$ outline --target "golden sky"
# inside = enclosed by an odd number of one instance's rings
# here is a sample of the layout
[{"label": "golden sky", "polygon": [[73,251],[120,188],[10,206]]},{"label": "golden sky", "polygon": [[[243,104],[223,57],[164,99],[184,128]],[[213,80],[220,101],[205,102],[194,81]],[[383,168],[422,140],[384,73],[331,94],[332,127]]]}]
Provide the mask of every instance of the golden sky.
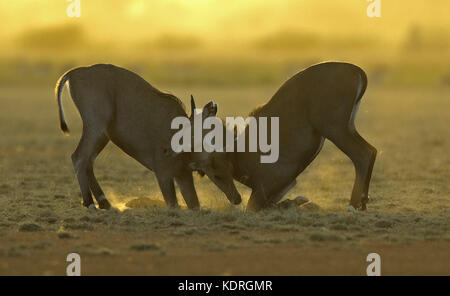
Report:
[{"label": "golden sky", "polygon": [[82,9],[81,18],[67,18],[66,9],[70,3],[66,0],[0,0],[0,17],[2,21],[0,28],[0,36],[13,38],[15,34],[30,28],[68,23],[78,23],[83,25],[93,38],[106,39],[133,40],[152,37],[168,33],[174,33],[200,36],[207,40],[237,40],[262,36],[286,28],[303,30],[324,35],[345,34],[368,34],[396,40],[414,23],[436,30],[448,29],[450,25],[450,1],[446,0],[425,1],[421,0],[381,0],[383,17],[376,19],[367,18],[366,9],[369,2],[365,0],[131,0],[127,1],[117,0],[80,0]]}]

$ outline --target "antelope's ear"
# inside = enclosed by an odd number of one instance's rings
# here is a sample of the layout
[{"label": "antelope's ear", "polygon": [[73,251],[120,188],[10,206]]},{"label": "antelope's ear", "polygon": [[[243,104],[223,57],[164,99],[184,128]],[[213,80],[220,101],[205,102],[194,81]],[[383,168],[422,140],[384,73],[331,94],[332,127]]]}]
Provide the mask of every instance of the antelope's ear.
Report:
[{"label": "antelope's ear", "polygon": [[217,114],[218,104],[217,104],[212,101],[209,101],[203,108],[203,112],[202,110],[203,116],[203,118],[211,117],[216,115]]}]

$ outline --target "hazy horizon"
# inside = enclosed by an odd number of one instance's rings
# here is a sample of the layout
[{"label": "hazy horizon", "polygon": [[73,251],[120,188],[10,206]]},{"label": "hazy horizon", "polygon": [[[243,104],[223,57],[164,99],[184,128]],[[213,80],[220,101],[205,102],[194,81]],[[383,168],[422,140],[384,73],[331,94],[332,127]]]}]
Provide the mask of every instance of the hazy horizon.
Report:
[{"label": "hazy horizon", "polygon": [[352,35],[373,37],[395,43],[405,35],[412,26],[419,26],[431,31],[449,32],[450,20],[447,16],[450,6],[449,2],[444,0],[433,1],[432,6],[421,0],[397,1],[382,1],[382,18],[368,18],[366,14],[367,1],[361,0],[352,1],[344,0],[335,1],[329,0],[305,1],[306,0],[262,1],[252,0],[248,1],[188,0],[145,1],[141,0],[126,1],[103,1],[97,0],[81,1],[81,18],[70,18],[65,14],[69,1],[49,0],[44,3],[30,0],[10,1],[0,0],[0,16],[6,26],[0,26],[0,36],[10,42],[14,41],[17,36],[29,30],[71,24],[83,27],[91,38],[98,40],[113,40],[117,42],[151,39],[166,34],[177,34],[197,37],[213,43],[225,40],[229,42],[243,42],[255,39],[284,30],[300,31],[327,37]]}]

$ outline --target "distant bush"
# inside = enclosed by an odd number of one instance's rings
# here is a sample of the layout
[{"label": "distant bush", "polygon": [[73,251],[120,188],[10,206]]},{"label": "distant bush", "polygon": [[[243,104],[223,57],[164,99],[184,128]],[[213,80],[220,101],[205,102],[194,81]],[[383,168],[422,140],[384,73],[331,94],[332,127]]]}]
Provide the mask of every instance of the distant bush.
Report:
[{"label": "distant bush", "polygon": [[156,48],[165,49],[196,49],[202,46],[202,41],[200,38],[193,36],[175,35],[169,34],[165,34],[156,38],[152,43]]},{"label": "distant bush", "polygon": [[316,35],[305,32],[298,31],[292,30],[282,30],[268,35],[261,38],[254,43],[257,48],[269,50],[287,50],[304,49],[313,47],[317,45],[319,41]]},{"label": "distant bush", "polygon": [[450,40],[449,36],[450,32],[448,29],[426,29],[416,24],[409,27],[404,39],[403,44],[403,48],[408,51],[429,50],[448,50],[450,47]]},{"label": "distant bush", "polygon": [[303,50],[331,49],[354,50],[379,45],[381,42],[372,36],[360,35],[341,35],[325,36],[297,30],[282,30],[277,32],[267,35],[259,39],[254,42],[255,47],[262,50],[284,51]]},{"label": "distant bush", "polygon": [[82,28],[78,25],[69,24],[67,25],[58,25],[33,29],[23,32],[17,39],[17,44],[22,47],[27,49],[46,50],[55,50],[79,48],[83,46],[87,43],[87,39]]}]

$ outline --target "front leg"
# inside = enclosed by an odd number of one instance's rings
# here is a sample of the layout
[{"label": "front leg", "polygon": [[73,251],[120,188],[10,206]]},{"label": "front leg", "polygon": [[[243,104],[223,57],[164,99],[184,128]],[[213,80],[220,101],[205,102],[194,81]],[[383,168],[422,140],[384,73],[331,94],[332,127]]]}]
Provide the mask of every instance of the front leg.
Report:
[{"label": "front leg", "polygon": [[261,210],[267,207],[269,203],[265,195],[262,185],[253,189],[247,205],[247,210],[256,212]]},{"label": "front leg", "polygon": [[173,177],[164,176],[157,174],[156,173],[157,180],[161,190],[162,194],[167,206],[170,207],[174,207],[172,208],[178,207],[178,205],[175,188],[174,185]]},{"label": "front leg", "polygon": [[193,181],[192,172],[190,171],[183,171],[181,174],[174,178],[179,186],[180,190],[187,205],[189,209],[197,209],[200,207],[198,198]]}]

